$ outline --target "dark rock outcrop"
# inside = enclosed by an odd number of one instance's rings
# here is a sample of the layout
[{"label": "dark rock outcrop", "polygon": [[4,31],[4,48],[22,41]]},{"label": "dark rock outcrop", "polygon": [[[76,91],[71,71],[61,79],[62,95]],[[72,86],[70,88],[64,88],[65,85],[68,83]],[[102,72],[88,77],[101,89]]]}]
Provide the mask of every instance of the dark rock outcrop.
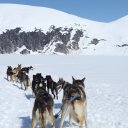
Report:
[{"label": "dark rock outcrop", "polygon": [[58,44],[60,43],[56,44],[55,52],[60,52],[61,53],[68,54],[69,52],[69,51],[65,44]]},{"label": "dark rock outcrop", "polygon": [[128,44],[123,44],[121,45],[115,45],[118,47],[126,47],[127,46],[128,48]]},{"label": "dark rock outcrop", "polygon": [[91,44],[97,45],[98,44],[100,40],[99,40],[95,38],[91,41],[90,45]]},{"label": "dark rock outcrop", "polygon": [[30,51],[26,49],[24,49],[19,53],[23,54],[27,55],[25,54],[30,54]]},{"label": "dark rock outcrop", "polygon": [[[63,28],[61,27],[56,28],[53,24],[45,34],[42,30],[43,29],[39,29],[35,28],[35,30],[30,32],[21,31],[21,29],[20,27],[14,28],[16,29],[7,30],[1,34],[0,35],[0,52],[1,54],[8,53],[12,53],[18,50],[16,49],[24,46],[29,50],[27,51],[26,50],[22,51],[21,54],[26,54],[30,53],[28,52],[30,50],[35,51],[39,51],[37,50],[43,51],[44,47],[48,45],[49,44],[52,46],[53,43],[57,45],[54,46],[56,46],[55,51],[57,52],[61,52],[67,54],[69,53],[69,49],[76,50],[80,49],[79,48],[79,42],[81,37],[83,37],[83,31],[81,30],[74,30],[71,26],[70,28],[66,27]],[[72,31],[75,31],[75,35],[74,33],[72,40],[71,37]],[[60,42],[59,44],[57,43]]]}]

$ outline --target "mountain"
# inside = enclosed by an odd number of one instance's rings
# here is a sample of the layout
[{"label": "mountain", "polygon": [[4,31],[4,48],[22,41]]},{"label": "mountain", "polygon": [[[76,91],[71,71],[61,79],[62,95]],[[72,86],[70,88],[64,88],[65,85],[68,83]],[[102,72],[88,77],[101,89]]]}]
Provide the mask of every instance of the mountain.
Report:
[{"label": "mountain", "polygon": [[53,9],[48,8],[44,7],[37,7],[25,5],[9,4],[0,4],[0,53],[3,54],[7,53],[22,54],[42,54],[40,53],[47,54],[69,54],[92,55],[128,55],[128,35],[127,37],[128,29],[128,15],[122,18],[112,22],[106,23],[98,22],[85,19]]}]

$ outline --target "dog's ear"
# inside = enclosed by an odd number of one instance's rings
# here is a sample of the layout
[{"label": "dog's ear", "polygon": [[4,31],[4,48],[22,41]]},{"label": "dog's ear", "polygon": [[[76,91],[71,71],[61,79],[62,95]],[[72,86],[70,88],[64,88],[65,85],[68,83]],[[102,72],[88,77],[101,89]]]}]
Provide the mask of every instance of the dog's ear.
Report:
[{"label": "dog's ear", "polygon": [[84,82],[86,78],[84,77],[82,80],[82,82]]},{"label": "dog's ear", "polygon": [[33,75],[33,79],[34,79],[36,75]]},{"label": "dog's ear", "polygon": [[64,81],[63,77],[62,76],[61,80]]},{"label": "dog's ear", "polygon": [[29,68],[33,70],[34,69],[31,65]]},{"label": "dog's ear", "polygon": [[63,80],[63,77],[59,77],[59,80]]},{"label": "dog's ear", "polygon": [[73,76],[72,77],[73,82],[74,84],[75,80]]}]

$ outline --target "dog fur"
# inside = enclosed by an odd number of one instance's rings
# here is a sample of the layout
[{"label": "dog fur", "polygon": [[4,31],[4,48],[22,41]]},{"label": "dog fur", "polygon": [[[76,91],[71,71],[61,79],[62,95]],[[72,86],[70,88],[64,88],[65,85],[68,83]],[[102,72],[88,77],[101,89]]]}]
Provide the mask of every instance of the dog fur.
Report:
[{"label": "dog fur", "polygon": [[25,72],[21,71],[19,71],[17,76],[17,80],[19,80],[21,85],[22,90],[24,85],[25,90],[30,86],[31,88],[31,82],[29,77]]},{"label": "dog fur", "polygon": [[59,126],[59,128],[63,128],[62,127],[64,120],[69,113],[69,122],[71,125],[71,119],[72,119],[79,124],[79,128],[82,128],[86,126],[87,128],[87,121],[86,123],[87,117],[87,104],[86,95],[84,90],[85,90],[84,86],[84,82],[85,78],[84,78],[81,80],[76,80],[73,78],[72,78],[73,80],[73,84],[67,83],[69,82],[62,81],[62,87],[64,92],[63,95],[62,103],[61,114],[61,118]]},{"label": "dog fur", "polygon": [[55,96],[58,100],[58,91],[57,86],[58,86],[56,82],[52,79],[51,75],[46,75],[45,79],[46,79],[47,90],[49,94],[49,90],[51,90],[51,92],[54,97],[55,100]]},{"label": "dog fur", "polygon": [[43,86],[46,90],[46,85],[45,80],[41,74],[42,73],[38,73],[35,75],[33,75],[32,86],[32,90],[34,98],[36,94],[36,88],[39,86]]},{"label": "dog fur", "polygon": [[31,66],[27,67],[24,67],[20,70],[25,72],[28,73],[29,73],[30,70],[33,70],[33,67]]},{"label": "dog fur", "polygon": [[54,128],[54,123],[53,108],[54,102],[52,96],[47,92],[43,86],[42,87],[38,86],[37,87],[35,90],[36,92],[36,97],[32,113],[32,119],[31,128],[35,128],[35,127],[38,121],[40,125],[40,128],[46,128],[47,122],[48,120],[50,123],[52,128]]},{"label": "dog fur", "polygon": [[12,75],[13,77],[13,71],[12,73],[13,68],[10,66],[8,66],[6,74],[7,74],[7,80],[10,81],[8,80],[12,81],[13,80]]},{"label": "dog fur", "polygon": [[17,76],[19,72],[21,69],[21,64],[17,64],[19,65],[12,70],[13,76],[12,74],[13,83],[15,80],[15,82],[19,81],[17,80]]}]

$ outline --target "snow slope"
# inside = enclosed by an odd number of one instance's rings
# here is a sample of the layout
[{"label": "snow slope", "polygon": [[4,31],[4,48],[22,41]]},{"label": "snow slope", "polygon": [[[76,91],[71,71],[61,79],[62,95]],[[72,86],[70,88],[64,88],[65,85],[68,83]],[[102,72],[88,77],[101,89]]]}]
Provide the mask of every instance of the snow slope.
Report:
[{"label": "snow slope", "polygon": [[85,20],[76,16],[70,15],[66,13],[52,9],[44,7],[37,7],[25,5],[11,4],[0,4],[0,21],[2,25],[0,26],[0,30],[2,31],[6,29],[9,29],[14,28],[18,26],[23,27],[24,30],[28,30],[28,31],[32,30],[36,27],[39,28],[43,28],[44,30],[49,28],[49,26],[54,25],[61,27],[60,26],[68,25],[72,24],[76,22],[77,23],[83,23],[89,20]]},{"label": "snow slope", "polygon": [[[7,29],[13,29],[17,27],[21,27],[23,29],[21,30],[29,31],[33,31],[35,27],[37,28],[41,28],[45,33],[51,25],[55,25],[57,27],[63,27],[67,26],[68,27],[72,27],[75,29],[82,29],[84,32],[84,36],[80,39],[79,44],[79,50],[75,51],[70,51],[70,54],[94,55],[128,55],[128,46],[122,47],[117,47],[117,45],[119,45],[128,44],[128,35],[127,37],[128,29],[128,16],[126,16],[122,18],[112,22],[106,23],[98,22],[85,19],[69,14],[53,9],[48,8],[44,7],[37,7],[25,5],[9,4],[0,4],[0,33],[1,33]],[[99,40],[99,41],[98,45],[90,44],[93,39],[95,39],[95,38]],[[50,46],[52,50],[53,52],[55,48],[55,44],[53,42],[53,46]]]},{"label": "snow slope", "polygon": [[[128,72],[128,57],[122,56],[80,56],[57,56],[53,55],[49,56],[45,55],[46,56],[40,55],[30,55],[26,56],[18,55],[0,55],[0,60],[2,60],[0,64],[0,128],[10,128],[8,127],[17,128],[29,128],[31,121],[31,114],[34,101],[34,98],[32,98],[32,93],[30,88],[26,91],[20,89],[20,85],[17,83],[13,83],[6,80],[6,71],[8,64],[14,67],[21,63],[23,66],[27,66],[32,65],[35,69],[29,73],[31,80],[33,74],[41,72],[43,76],[51,74],[54,80],[57,81],[59,77],[63,77],[67,81],[71,82],[72,81],[71,77],[74,76],[77,80],[77,78],[81,79],[86,76],[85,86],[86,86],[85,90],[87,95],[88,111],[88,117],[87,121],[88,125],[88,128],[128,128],[128,86],[128,78],[127,80]],[[54,113],[57,113],[60,109],[61,105],[62,91],[59,95],[59,100],[55,100]],[[68,116],[65,120],[63,128],[67,127],[68,123]],[[57,127],[59,123],[60,117],[55,122],[55,126]],[[73,128],[77,127],[74,123]]]}]

